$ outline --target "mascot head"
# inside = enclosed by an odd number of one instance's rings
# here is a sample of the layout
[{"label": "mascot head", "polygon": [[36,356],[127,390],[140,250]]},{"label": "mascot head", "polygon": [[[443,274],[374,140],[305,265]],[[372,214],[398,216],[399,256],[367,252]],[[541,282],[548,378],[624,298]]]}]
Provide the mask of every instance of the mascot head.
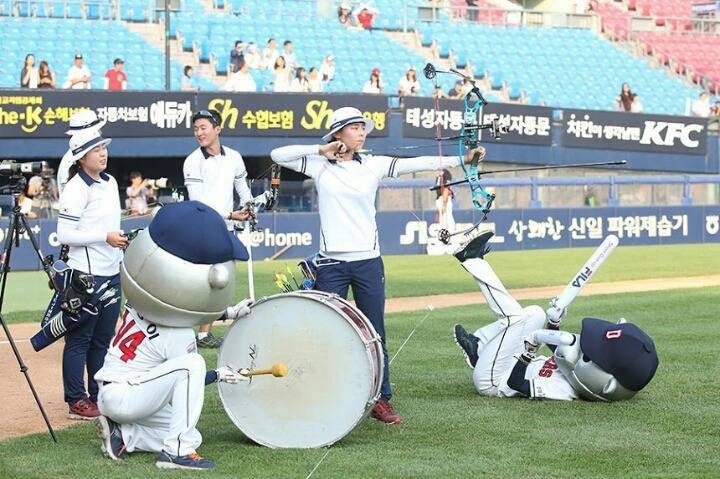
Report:
[{"label": "mascot head", "polygon": [[140,232],[127,248],[121,268],[121,278],[123,291],[129,303],[148,320],[161,325],[173,327],[191,327],[219,319],[234,298],[236,279],[234,260],[248,260],[248,252],[234,234],[227,230],[225,222],[218,213],[208,206],[195,200],[165,205],[157,213],[148,227]]},{"label": "mascot head", "polygon": [[571,345],[562,345],[557,347],[555,355],[558,366],[573,385],[577,392],[585,399],[595,401],[617,401],[631,398],[648,384],[656,372],[659,362],[653,340],[636,325],[622,320],[616,324],[599,319],[583,318],[580,338]]}]

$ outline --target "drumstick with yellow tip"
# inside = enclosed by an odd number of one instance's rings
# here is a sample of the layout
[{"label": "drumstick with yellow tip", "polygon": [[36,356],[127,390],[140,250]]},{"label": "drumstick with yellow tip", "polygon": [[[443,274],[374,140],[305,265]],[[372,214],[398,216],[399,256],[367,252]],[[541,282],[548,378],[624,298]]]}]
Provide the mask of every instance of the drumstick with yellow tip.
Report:
[{"label": "drumstick with yellow tip", "polygon": [[283,377],[287,376],[288,372],[288,368],[286,364],[282,363],[276,363],[270,368],[258,369],[250,370],[244,375],[248,376],[265,375],[271,374],[275,377]]}]

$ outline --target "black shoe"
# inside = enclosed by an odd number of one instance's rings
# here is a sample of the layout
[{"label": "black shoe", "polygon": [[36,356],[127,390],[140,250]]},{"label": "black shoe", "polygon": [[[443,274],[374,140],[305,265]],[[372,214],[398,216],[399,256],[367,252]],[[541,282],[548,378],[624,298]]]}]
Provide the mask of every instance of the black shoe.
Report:
[{"label": "black shoe", "polygon": [[477,232],[476,236],[455,252],[454,255],[461,263],[468,259],[475,258],[479,258],[481,259],[491,250],[487,244],[491,237],[494,236],[494,232],[491,231]]},{"label": "black shoe", "polygon": [[454,338],[456,343],[461,349],[466,361],[470,368],[474,368],[478,360],[478,352],[477,352],[479,341],[477,337],[467,332],[462,325],[456,324],[454,328]]},{"label": "black shoe", "polygon": [[196,338],[196,341],[199,348],[215,349],[219,348],[222,344],[222,338],[218,338],[214,336],[210,331],[204,338]]}]

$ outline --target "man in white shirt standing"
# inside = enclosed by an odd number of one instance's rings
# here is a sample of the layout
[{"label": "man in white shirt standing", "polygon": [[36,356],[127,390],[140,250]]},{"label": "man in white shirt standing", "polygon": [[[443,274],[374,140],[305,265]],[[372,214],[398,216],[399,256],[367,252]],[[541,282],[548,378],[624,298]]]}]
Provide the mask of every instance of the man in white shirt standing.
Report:
[{"label": "man in white shirt standing", "polygon": [[[228,230],[233,230],[235,221],[244,221],[249,219],[251,214],[247,209],[233,210],[233,192],[237,192],[243,206],[254,199],[246,180],[247,174],[243,159],[239,152],[220,144],[220,133],[222,129],[222,116],[215,110],[200,110],[193,115],[194,136],[200,146],[184,159],[183,173],[190,200],[195,200],[209,205],[225,219]],[[214,337],[210,331],[211,323],[199,327],[197,339],[198,346],[202,348],[218,348],[221,344],[221,339]]]},{"label": "man in white shirt standing", "polygon": [[75,89],[91,89],[91,73],[88,67],[84,63],[83,55],[80,53],[76,53],[74,59],[74,65],[69,68],[68,73],[68,78],[66,82],[63,86],[66,88]]}]

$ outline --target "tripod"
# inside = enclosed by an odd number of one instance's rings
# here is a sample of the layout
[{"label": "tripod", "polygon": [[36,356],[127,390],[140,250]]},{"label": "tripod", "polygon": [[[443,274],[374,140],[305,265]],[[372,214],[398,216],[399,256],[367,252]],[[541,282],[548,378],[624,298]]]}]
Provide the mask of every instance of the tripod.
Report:
[{"label": "tripod", "polygon": [[21,176],[11,176],[8,187],[13,197],[13,205],[8,231],[0,260],[0,323],[16,358],[21,371],[25,376],[30,389],[54,442],[57,442],[57,438],[28,373],[28,367],[24,362],[6,323],[2,311],[8,274],[10,270],[11,255],[13,246],[19,247],[20,234],[26,232],[36,253],[40,259],[52,285],[52,277],[49,271],[53,256],[43,257],[37,241],[24,216],[21,212],[19,197],[25,187],[27,180]]}]

